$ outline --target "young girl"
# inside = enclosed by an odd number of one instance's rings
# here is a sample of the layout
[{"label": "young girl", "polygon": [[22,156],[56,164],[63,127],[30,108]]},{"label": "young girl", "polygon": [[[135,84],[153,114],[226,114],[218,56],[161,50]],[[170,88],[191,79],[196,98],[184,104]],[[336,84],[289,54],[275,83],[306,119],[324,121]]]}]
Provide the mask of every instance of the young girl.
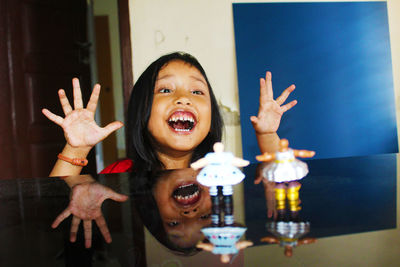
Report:
[{"label": "young girl", "polygon": [[[133,171],[133,169],[155,171],[163,169],[171,169],[188,168],[190,163],[204,157],[206,153],[211,152],[215,142],[221,141],[223,122],[211,86],[201,65],[193,56],[180,52],[176,52],[161,57],[151,64],[143,73],[135,84],[130,98],[128,110],[128,159],[117,162],[106,168],[102,173],[121,172]],[[85,181],[81,176],[77,176],[87,162],[85,158],[93,146],[104,139],[110,134],[123,126],[122,122],[116,121],[102,128],[97,125],[94,118],[100,91],[100,85],[96,84],[86,108],[83,107],[80,87],[78,79],[73,78],[74,110],[70,104],[62,88],[58,93],[65,117],[57,116],[46,109],[42,110],[43,114],[52,121],[62,127],[67,142],[49,176],[68,176],[63,180],[71,187],[78,185],[82,187],[94,181]],[[293,101],[283,106],[283,104],[294,89],[294,85],[289,86],[275,101],[273,98],[271,73],[267,71],[265,79],[260,78],[260,103],[258,115],[250,118],[253,124],[262,153],[277,151],[279,139],[276,133],[283,113],[293,107],[297,102]],[[91,225],[91,220],[95,220],[107,242],[112,242],[106,230],[104,219],[97,217],[89,217],[81,218],[71,205],[55,219],[52,227],[55,227],[72,213],[71,242],[75,240],[76,233],[72,232],[77,230],[81,219],[84,219],[86,246],[90,247]],[[123,196],[119,196],[120,201],[127,200]],[[75,187],[73,194],[80,191]]]},{"label": "young girl", "polygon": [[[213,144],[221,140],[223,122],[211,86],[201,65],[193,56],[180,52],[176,52],[161,57],[151,64],[143,73],[135,84],[130,98],[128,112],[128,155],[130,159],[118,162],[107,168],[104,172],[116,172],[131,171],[133,167],[149,169],[174,169],[188,167],[191,163],[204,156],[207,152],[211,152]],[[58,93],[65,117],[61,117],[52,113],[46,109],[42,110],[43,114],[52,121],[63,128],[67,143],[49,176],[55,176],[78,175],[85,164],[84,160],[91,149],[110,134],[123,126],[122,122],[116,121],[103,128],[99,127],[94,120],[95,112],[100,91],[100,85],[96,84],[86,108],[83,107],[80,87],[78,79],[73,78],[74,110],[70,105],[62,88]],[[267,71],[265,79],[260,78],[260,103],[258,115],[250,118],[256,133],[257,139],[262,153],[275,151],[278,147],[279,139],[276,133],[279,126],[282,114],[294,106],[296,101],[283,105],[289,95],[295,89],[294,85],[289,86],[275,101],[273,97],[271,73]],[[81,159],[75,161],[71,159]]]}]

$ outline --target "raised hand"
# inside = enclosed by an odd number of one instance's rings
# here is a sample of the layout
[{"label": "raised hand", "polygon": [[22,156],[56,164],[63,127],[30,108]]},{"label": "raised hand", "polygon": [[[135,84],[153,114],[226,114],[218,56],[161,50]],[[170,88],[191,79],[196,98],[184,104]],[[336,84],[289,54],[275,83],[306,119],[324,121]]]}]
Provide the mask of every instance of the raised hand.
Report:
[{"label": "raised hand", "polygon": [[112,239],[105,220],[101,210],[102,203],[107,199],[111,199],[115,201],[122,202],[127,201],[128,196],[117,193],[111,189],[96,182],[87,182],[74,186],[72,189],[71,198],[69,206],[56,218],[52,224],[52,228],[56,228],[61,222],[72,214],[73,215],[70,233],[70,241],[75,242],[80,222],[83,220],[85,243],[85,247],[87,248],[91,247],[92,233],[92,220],[94,220],[99,228],[106,242],[111,243]]},{"label": "raised hand", "polygon": [[123,126],[123,122],[117,121],[113,122],[102,128],[97,125],[94,119],[100,92],[100,85],[96,84],[93,89],[90,99],[86,108],[83,107],[82,96],[78,78],[74,78],[72,81],[73,86],[74,110],[71,106],[69,102],[64,90],[60,89],[58,93],[61,105],[65,115],[64,119],[63,117],[54,114],[47,109],[43,109],[42,112],[47,118],[63,128],[67,143],[73,147],[92,147],[104,139],[110,134]]},{"label": "raised hand", "polygon": [[286,100],[290,94],[295,88],[295,85],[292,85],[285,89],[281,95],[280,95],[275,101],[273,97],[272,78],[270,72],[266,72],[266,77],[260,79],[260,91],[259,110],[257,116],[251,116],[250,119],[257,134],[267,134],[274,133],[278,130],[283,113],[287,111],[297,104],[296,100],[291,101],[287,104],[283,105]]}]

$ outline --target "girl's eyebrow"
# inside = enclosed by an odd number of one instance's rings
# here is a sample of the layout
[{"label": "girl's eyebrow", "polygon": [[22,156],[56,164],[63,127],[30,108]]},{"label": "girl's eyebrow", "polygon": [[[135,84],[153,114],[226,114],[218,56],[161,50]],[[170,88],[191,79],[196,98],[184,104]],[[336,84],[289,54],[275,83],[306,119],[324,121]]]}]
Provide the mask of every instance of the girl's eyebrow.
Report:
[{"label": "girl's eyebrow", "polygon": [[206,81],[205,83],[204,79],[196,77],[196,76],[191,75],[190,77],[196,80],[201,82],[205,85],[207,86]]},{"label": "girl's eyebrow", "polygon": [[[197,81],[199,81],[205,85],[207,86],[207,84],[204,79],[205,78],[200,78],[196,76],[192,75],[188,76]],[[157,78],[156,81],[163,80],[163,79],[167,79],[174,76],[175,75],[167,74],[163,76]]]}]

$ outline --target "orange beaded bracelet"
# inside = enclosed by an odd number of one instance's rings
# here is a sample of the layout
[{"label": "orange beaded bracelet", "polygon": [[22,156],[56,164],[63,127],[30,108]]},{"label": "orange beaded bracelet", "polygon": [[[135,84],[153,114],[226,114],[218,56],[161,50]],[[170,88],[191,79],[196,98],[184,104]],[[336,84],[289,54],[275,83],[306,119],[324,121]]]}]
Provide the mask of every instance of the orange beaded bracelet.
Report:
[{"label": "orange beaded bracelet", "polygon": [[63,156],[62,154],[58,154],[58,159],[65,161],[73,165],[80,166],[86,166],[88,164],[88,160],[87,159],[79,158],[71,158],[73,159]]}]

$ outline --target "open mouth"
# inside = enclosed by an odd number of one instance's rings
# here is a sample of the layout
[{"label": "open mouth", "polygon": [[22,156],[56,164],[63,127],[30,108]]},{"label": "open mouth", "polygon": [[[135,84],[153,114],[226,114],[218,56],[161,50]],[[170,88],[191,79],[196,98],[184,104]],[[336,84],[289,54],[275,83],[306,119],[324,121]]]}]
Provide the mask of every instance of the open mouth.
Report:
[{"label": "open mouth", "polygon": [[175,112],[170,116],[168,120],[168,124],[174,131],[179,132],[188,132],[192,131],[196,124],[196,119],[194,115],[190,112],[184,111],[179,111]]},{"label": "open mouth", "polygon": [[172,195],[175,201],[180,204],[183,205],[192,205],[198,202],[200,199],[201,192],[199,187],[197,184],[191,183],[193,184],[188,184],[182,185],[178,187],[174,190]]}]

